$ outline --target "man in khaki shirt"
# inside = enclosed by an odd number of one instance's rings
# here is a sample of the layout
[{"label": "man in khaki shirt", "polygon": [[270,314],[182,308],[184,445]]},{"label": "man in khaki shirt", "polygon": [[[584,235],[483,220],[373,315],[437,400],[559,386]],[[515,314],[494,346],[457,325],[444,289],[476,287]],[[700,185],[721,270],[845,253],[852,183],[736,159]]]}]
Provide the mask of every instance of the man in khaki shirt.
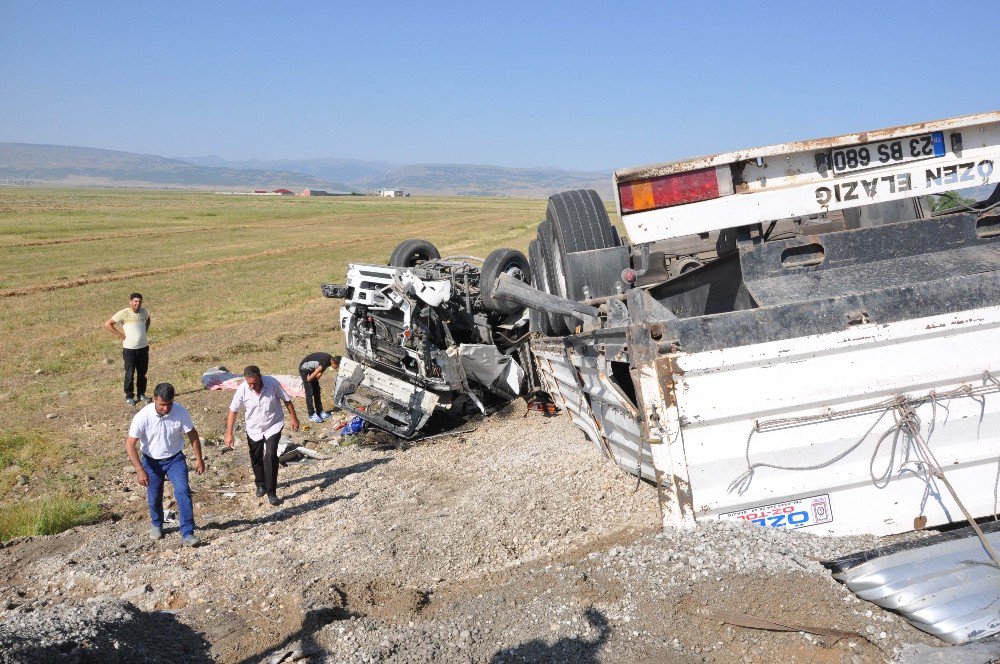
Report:
[{"label": "man in khaki shirt", "polygon": [[[142,307],[143,296],[139,293],[132,292],[129,299],[129,306],[119,311],[104,323],[104,327],[112,334],[122,340],[123,347],[125,400],[128,405],[135,406],[138,400],[148,404],[151,400],[146,396],[147,374],[149,359],[149,351],[147,334],[151,321],[148,311]],[[121,332],[115,325],[121,325]]]}]

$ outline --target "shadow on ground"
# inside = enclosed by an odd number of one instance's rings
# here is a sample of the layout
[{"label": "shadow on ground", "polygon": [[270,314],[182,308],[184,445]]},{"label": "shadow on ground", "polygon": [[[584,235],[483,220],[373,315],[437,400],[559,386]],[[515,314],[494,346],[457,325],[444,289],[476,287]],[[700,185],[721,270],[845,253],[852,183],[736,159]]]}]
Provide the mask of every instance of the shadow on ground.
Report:
[{"label": "shadow on ground", "polygon": [[311,501],[296,506],[278,510],[255,518],[245,519],[233,519],[222,522],[211,521],[200,527],[199,530],[214,530],[227,531],[233,528],[232,534],[241,532],[264,523],[279,523],[287,520],[301,513],[324,507],[336,502],[356,498],[358,492],[345,495],[340,495]]},{"label": "shadow on ground", "polygon": [[62,620],[55,616],[28,627],[17,634],[0,634],[0,662],[27,664],[61,662],[97,662],[113,664],[139,662],[155,663],[182,662],[200,664],[211,664],[210,645],[204,636],[178,620],[174,615],[163,612],[144,612],[128,604],[121,604],[120,613],[98,613],[95,619],[84,606],[76,620],[83,619],[89,628],[86,633],[95,635],[81,638],[79,630],[61,624]]},{"label": "shadow on ground", "polygon": [[277,645],[268,649],[266,653],[250,655],[236,664],[255,664],[262,661],[267,661],[290,651],[297,651],[310,660],[314,657],[328,654],[327,650],[318,643],[315,636],[324,626],[339,620],[344,620],[352,616],[346,609],[334,608],[323,608],[309,611],[305,614],[301,628]]},{"label": "shadow on ground", "polygon": [[599,652],[610,635],[610,629],[606,618],[598,609],[588,608],[584,615],[589,624],[598,631],[597,637],[592,640],[577,638],[562,638],[550,645],[541,639],[535,639],[515,647],[505,648],[496,652],[490,660],[491,664],[534,662],[572,662],[578,664],[596,664],[600,663]]},{"label": "shadow on ground", "polygon": [[310,491],[317,490],[323,491],[330,486],[348,476],[366,472],[378,466],[388,463],[394,459],[387,457],[368,461],[328,471],[294,479],[282,484],[286,487],[317,481],[318,483],[303,487],[292,493],[282,496],[287,499],[292,499]]}]

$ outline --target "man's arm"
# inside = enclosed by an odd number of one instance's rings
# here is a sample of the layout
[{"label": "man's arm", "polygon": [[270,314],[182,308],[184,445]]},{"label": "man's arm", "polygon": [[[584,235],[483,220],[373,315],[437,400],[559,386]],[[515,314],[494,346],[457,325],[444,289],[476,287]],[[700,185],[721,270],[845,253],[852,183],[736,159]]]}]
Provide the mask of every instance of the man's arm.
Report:
[{"label": "man's arm", "polygon": [[[148,487],[149,482],[148,477],[139,459],[135,444],[138,442],[138,438],[130,436],[126,439],[125,448],[131,462],[135,470],[138,483],[144,487]],[[200,450],[199,455],[200,458]]]},{"label": "man's arm", "polygon": [[105,329],[106,329],[113,335],[122,340],[126,338],[125,334],[117,329],[115,326],[115,322],[116,322],[113,318],[109,318],[104,324]]},{"label": "man's arm", "polygon": [[320,364],[307,378],[309,381],[317,379],[323,374],[324,368]]},{"label": "man's arm", "polygon": [[293,403],[289,400],[284,402],[290,416],[291,427],[293,431],[299,431],[299,423]]},{"label": "man's arm", "polygon": [[205,465],[202,453],[200,437],[196,429],[192,428],[188,433],[189,442],[191,443],[195,456],[196,461],[195,466],[195,471],[197,475],[203,474],[205,470]]},{"label": "man's arm", "polygon": [[145,327],[147,331],[149,330],[151,323],[151,317],[147,316],[145,323]]},{"label": "man's arm", "polygon": [[234,448],[233,430],[237,415],[237,412],[230,410],[229,409],[227,417],[225,440],[225,445],[230,449]]}]

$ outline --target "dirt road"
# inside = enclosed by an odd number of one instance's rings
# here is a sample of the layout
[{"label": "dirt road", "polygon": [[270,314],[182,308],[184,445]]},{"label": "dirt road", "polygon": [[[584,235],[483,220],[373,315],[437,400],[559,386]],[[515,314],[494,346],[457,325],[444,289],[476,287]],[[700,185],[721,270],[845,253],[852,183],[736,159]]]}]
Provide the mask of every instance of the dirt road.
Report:
[{"label": "dirt road", "polygon": [[[48,537],[19,540],[0,550],[0,661],[293,661],[348,661],[857,662],[892,661],[902,643],[936,643],[877,607],[860,603],[815,561],[874,545],[873,539],[834,540],[723,523],[689,532],[661,532],[655,487],[634,480],[603,460],[567,419],[524,414],[520,403],[480,424],[477,431],[399,449],[309,444],[332,458],[285,467],[279,479],[285,503],[276,509],[253,497],[245,445],[223,455],[218,446],[207,446],[210,473],[194,480],[197,524],[205,545],[184,549],[174,526],[159,543],[148,540],[144,496],[126,472],[117,488],[122,518]],[[766,632],[727,625],[711,612],[722,608],[793,624],[832,627],[860,634],[831,643],[801,632]],[[231,485],[238,491],[230,495],[209,488]],[[323,429],[299,436],[320,441]]]}]

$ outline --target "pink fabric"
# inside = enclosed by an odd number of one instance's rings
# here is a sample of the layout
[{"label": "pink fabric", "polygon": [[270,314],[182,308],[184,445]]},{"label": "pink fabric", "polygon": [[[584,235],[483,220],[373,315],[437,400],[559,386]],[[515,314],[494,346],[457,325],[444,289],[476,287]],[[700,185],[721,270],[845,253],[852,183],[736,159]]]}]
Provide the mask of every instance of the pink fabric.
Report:
[{"label": "pink fabric", "polygon": [[[301,378],[297,376],[283,375],[272,375],[278,382],[289,396],[303,398],[305,397],[305,393]],[[231,390],[235,391],[244,381],[243,377],[235,374],[219,374],[219,380],[214,380],[215,376],[211,376],[211,382],[207,385],[207,389],[212,390]],[[226,376],[233,376],[228,378],[222,379]]]}]

